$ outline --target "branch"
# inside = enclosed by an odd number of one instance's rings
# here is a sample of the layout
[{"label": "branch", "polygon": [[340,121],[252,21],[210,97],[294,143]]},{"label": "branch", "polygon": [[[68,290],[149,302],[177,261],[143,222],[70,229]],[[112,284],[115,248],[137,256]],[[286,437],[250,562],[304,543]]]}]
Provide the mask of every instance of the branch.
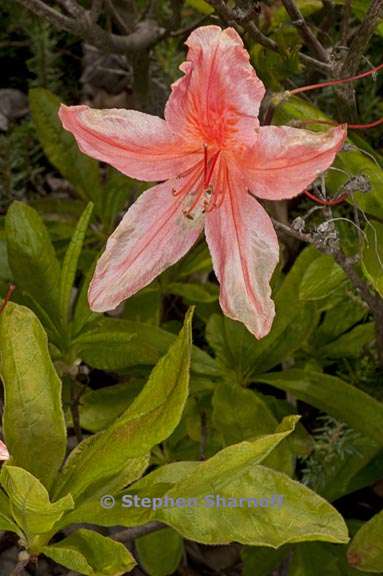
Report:
[{"label": "branch", "polygon": [[343,15],[341,23],[341,44],[346,47],[350,32],[350,23],[352,7],[352,0],[346,0],[343,9]]},{"label": "branch", "polygon": [[154,521],[147,524],[130,528],[125,529],[118,532],[111,536],[113,539],[120,542],[125,542],[133,540],[139,537],[153,532],[168,527],[160,522]]},{"label": "branch", "polygon": [[307,23],[303,15],[299,9],[295,4],[294,0],[281,0],[294,25],[311,51],[323,62],[329,62],[329,57],[326,50],[316,37]]},{"label": "branch", "polygon": [[[243,19],[242,16],[233,10],[226,4],[225,0],[206,0],[216,11],[219,16],[228,24],[234,27],[237,31],[242,32],[241,28],[245,29],[255,41],[266,48],[275,52],[280,53],[279,45],[272,39],[263,34],[261,31],[252,20]],[[322,72],[327,73],[331,72],[332,69],[330,65],[326,62],[318,60],[300,52],[298,52],[300,59],[306,64]]]},{"label": "branch", "polygon": [[[139,23],[134,31],[130,34],[123,36],[117,35],[106,31],[94,22],[94,12],[86,10],[79,5],[76,8],[77,18],[71,18],[62,14],[56,10],[50,7],[41,0],[17,0],[17,2],[38,16],[47,20],[56,27],[66,31],[82,38],[89,44],[94,46],[100,50],[118,54],[131,54],[146,50],[150,48],[165,35],[165,30],[152,20],[145,20]],[[71,0],[60,0],[71,6],[72,12],[74,2]]]},{"label": "branch", "polygon": [[75,0],[57,0],[58,3],[65,8],[65,9],[68,13],[69,14],[75,17],[81,16],[83,11],[83,9],[77,4]]},{"label": "branch", "polygon": [[380,20],[383,16],[383,0],[372,0],[364,20],[359,27],[355,34],[352,42],[341,69],[340,77],[342,77],[354,75],[358,70],[361,60],[367,50],[369,43]]}]

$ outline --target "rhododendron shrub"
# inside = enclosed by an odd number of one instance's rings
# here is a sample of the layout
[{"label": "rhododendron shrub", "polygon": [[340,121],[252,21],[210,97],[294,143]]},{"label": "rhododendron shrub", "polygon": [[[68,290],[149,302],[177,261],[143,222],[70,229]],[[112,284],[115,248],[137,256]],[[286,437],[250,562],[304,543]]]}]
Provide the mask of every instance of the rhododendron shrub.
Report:
[{"label": "rhododendron shrub", "polygon": [[281,126],[259,126],[258,114],[266,90],[249,62],[249,57],[237,32],[232,28],[222,29],[217,26],[204,26],[193,31],[186,42],[189,48],[186,61],[180,66],[185,75],[174,83],[165,110],[165,120],[133,110],[96,110],[85,106],[61,107],[60,116],[64,127],[74,135],[81,150],[92,157],[107,162],[128,176],[144,180],[165,181],[146,191],[128,211],[110,238],[97,266],[89,291],[89,301],[92,309],[99,312],[110,310],[151,282],[156,276],[183,256],[195,242],[203,229],[213,260],[214,269],[220,284],[220,304],[226,316],[242,322],[259,339],[269,333],[274,315],[274,306],[271,296],[270,280],[279,258],[278,241],[270,218],[257,199],[276,200],[289,199],[299,194],[330,166],[346,137],[346,127],[340,126],[323,133]]}]

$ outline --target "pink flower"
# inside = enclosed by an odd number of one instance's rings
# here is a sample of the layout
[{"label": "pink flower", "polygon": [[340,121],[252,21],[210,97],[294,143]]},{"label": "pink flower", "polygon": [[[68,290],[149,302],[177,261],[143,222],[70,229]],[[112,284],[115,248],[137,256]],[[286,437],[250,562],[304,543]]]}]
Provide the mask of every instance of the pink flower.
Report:
[{"label": "pink flower", "polygon": [[8,460],[9,458],[9,453],[7,448],[5,444],[0,440],[0,461],[3,460]]},{"label": "pink flower", "polygon": [[324,134],[289,127],[259,126],[258,110],[266,89],[249,62],[249,57],[237,32],[232,27],[222,30],[217,26],[205,26],[193,31],[186,42],[189,48],[187,59],[181,66],[184,76],[174,83],[165,111],[165,120],[133,110],[95,110],[85,106],[61,107],[59,115],[65,128],[72,132],[84,153],[110,164],[128,176],[142,180],[163,181],[144,192],[127,213],[108,241],[105,251],[99,260],[89,291],[89,301],[92,309],[100,312],[110,310],[148,284],[159,274],[178,260],[191,248],[204,228],[216,275],[220,284],[220,304],[226,316],[244,323],[258,339],[269,333],[275,312],[269,282],[279,257],[278,241],[271,220],[263,208],[248,192],[262,199],[277,200],[292,198],[303,191],[318,175],[329,167],[346,137],[345,126],[336,127]]}]

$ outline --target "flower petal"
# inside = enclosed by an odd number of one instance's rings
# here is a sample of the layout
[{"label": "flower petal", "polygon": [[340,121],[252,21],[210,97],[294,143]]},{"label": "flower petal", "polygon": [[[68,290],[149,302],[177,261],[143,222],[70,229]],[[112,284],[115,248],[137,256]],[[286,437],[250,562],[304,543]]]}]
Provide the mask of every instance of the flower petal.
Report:
[{"label": "flower petal", "polygon": [[191,221],[181,211],[186,208],[187,197],[173,197],[172,188],[177,189],[191,181],[190,177],[166,182],[151,188],[144,192],[130,208],[115,231],[109,238],[104,252],[98,262],[89,290],[88,296],[91,309],[98,312],[110,310],[148,284],[158,275],[181,258],[191,247],[197,239],[203,228],[203,218],[201,213]]},{"label": "flower petal", "polygon": [[191,167],[198,159],[192,152],[189,146],[171,130],[165,121],[158,117],[133,110],[112,109],[96,110],[84,105],[67,107],[61,104],[59,115],[65,129],[73,134],[82,152],[99,160],[109,163],[123,173],[131,177],[151,181],[164,180],[178,175]]},{"label": "flower petal", "polygon": [[279,258],[279,248],[276,234],[268,215],[258,202],[247,193],[246,188],[240,176],[231,170],[224,179],[225,195],[222,205],[207,215],[205,229],[206,237],[212,256],[215,273],[220,283],[220,305],[226,315],[245,324],[249,331],[259,338],[267,335],[270,330],[274,315],[274,304],[271,297],[270,279]]},{"label": "flower petal", "polygon": [[264,86],[249,63],[249,56],[238,33],[232,28],[221,29],[217,26],[211,25],[198,28],[191,33],[186,42],[189,48],[186,61],[179,68],[186,74],[172,85],[172,93],[166,105],[165,118],[174,130],[190,137],[202,136],[203,142],[208,143],[223,140],[231,133],[235,139],[250,143],[254,142],[254,131],[259,125],[258,118],[259,106],[265,92]]},{"label": "flower petal", "polygon": [[312,132],[307,130],[281,126],[264,126],[259,129],[257,142],[241,159],[241,169],[250,191],[258,197],[271,200],[279,200],[294,197],[300,193],[315,180],[317,176],[328,168],[333,162],[337,152],[341,149],[347,134],[345,126],[339,126],[324,133]]},{"label": "flower petal", "polygon": [[9,458],[9,453],[7,448],[5,444],[1,441],[0,442],[0,460],[8,460]]}]

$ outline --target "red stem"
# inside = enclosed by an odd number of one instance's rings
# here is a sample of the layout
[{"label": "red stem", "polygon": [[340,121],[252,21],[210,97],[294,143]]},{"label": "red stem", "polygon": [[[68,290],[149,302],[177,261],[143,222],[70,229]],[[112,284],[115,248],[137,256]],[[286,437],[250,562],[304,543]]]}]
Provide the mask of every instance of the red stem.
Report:
[{"label": "red stem", "polygon": [[14,284],[10,284],[6,294],[0,307],[0,314],[2,313],[10,299],[16,287]]},{"label": "red stem", "polygon": [[297,94],[321,88],[338,85],[367,77],[376,73],[383,69],[383,63],[367,71],[351,77],[314,84],[296,88],[297,89],[290,90],[289,93],[291,95]]},{"label": "red stem", "polygon": [[345,193],[338,197],[333,199],[322,199],[311,193],[307,190],[305,190],[304,193],[307,197],[319,204],[321,205],[328,206],[334,206],[343,203],[346,197],[347,197],[347,193]]}]

